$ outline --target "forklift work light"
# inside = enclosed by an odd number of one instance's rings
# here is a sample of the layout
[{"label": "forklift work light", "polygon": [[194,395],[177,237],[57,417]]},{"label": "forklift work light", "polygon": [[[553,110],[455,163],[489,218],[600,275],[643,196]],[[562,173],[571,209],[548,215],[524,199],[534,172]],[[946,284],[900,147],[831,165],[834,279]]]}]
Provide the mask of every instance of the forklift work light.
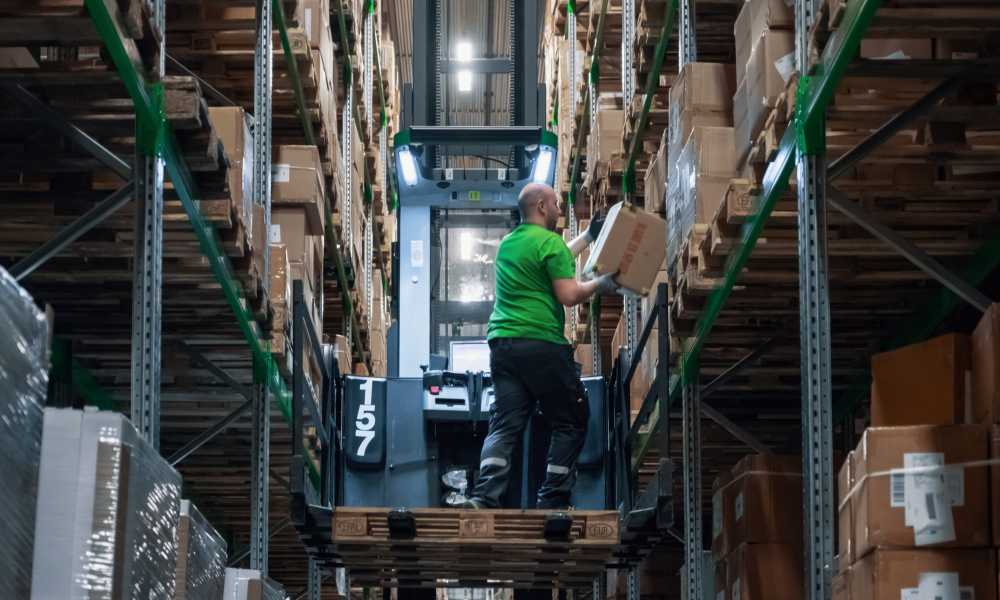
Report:
[{"label": "forklift work light", "polygon": [[402,177],[405,184],[409,186],[415,186],[418,181],[418,169],[416,160],[409,148],[404,146],[400,149],[399,156],[400,168]]},{"label": "forklift work light", "polygon": [[535,183],[547,183],[550,178],[555,152],[553,148],[546,146],[541,146],[533,168],[532,179]]}]

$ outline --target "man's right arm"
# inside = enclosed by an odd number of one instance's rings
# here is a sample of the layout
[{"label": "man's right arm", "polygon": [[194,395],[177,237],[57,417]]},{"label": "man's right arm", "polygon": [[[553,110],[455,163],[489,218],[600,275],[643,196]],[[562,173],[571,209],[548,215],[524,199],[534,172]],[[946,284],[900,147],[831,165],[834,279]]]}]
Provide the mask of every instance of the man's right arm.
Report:
[{"label": "man's right arm", "polygon": [[587,300],[596,293],[604,294],[613,292],[617,287],[614,278],[614,274],[607,274],[588,281],[582,282],[572,278],[561,278],[552,280],[554,292],[558,301],[563,305],[567,307],[575,306]]}]

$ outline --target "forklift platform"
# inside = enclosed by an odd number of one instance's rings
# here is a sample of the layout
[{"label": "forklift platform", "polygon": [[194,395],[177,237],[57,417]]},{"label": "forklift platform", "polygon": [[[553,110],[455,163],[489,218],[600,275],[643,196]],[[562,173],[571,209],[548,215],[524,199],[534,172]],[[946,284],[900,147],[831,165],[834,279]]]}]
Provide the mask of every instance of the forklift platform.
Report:
[{"label": "forklift platform", "polygon": [[588,588],[613,558],[619,543],[619,515],[617,511],[568,511],[573,520],[565,536],[546,535],[545,520],[553,511],[504,509],[464,510],[443,508],[405,509],[344,507],[334,509],[332,528],[336,552],[349,570],[352,586],[413,587],[463,587],[486,586],[526,588]]}]

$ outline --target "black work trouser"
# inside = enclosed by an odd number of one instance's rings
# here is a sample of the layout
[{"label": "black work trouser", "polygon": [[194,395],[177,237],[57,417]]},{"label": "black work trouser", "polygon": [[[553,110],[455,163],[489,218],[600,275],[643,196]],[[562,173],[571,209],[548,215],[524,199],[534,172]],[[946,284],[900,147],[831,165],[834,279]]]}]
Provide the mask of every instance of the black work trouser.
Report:
[{"label": "black work trouser", "polygon": [[480,473],[472,496],[489,507],[498,507],[509,482],[512,455],[519,438],[524,431],[535,408],[539,407],[551,430],[551,438],[547,456],[546,477],[538,492],[538,508],[563,508],[569,506],[570,494],[576,479],[576,464],[584,443],[589,408],[570,345],[522,338],[498,338],[490,341],[491,355],[490,361],[495,400],[490,419],[489,431],[481,454]]}]

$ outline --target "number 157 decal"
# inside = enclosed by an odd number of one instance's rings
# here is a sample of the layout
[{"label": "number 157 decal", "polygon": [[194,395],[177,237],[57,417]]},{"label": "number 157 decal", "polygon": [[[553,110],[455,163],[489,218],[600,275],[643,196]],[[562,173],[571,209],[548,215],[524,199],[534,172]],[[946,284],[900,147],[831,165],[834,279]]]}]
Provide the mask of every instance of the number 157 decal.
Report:
[{"label": "number 157 decal", "polygon": [[360,389],[364,392],[363,402],[359,404],[356,419],[354,436],[360,440],[356,453],[358,457],[362,457],[366,454],[368,447],[374,439],[376,434],[375,429],[376,422],[375,407],[372,396],[372,391],[373,381],[370,379],[363,381],[360,385]]}]

